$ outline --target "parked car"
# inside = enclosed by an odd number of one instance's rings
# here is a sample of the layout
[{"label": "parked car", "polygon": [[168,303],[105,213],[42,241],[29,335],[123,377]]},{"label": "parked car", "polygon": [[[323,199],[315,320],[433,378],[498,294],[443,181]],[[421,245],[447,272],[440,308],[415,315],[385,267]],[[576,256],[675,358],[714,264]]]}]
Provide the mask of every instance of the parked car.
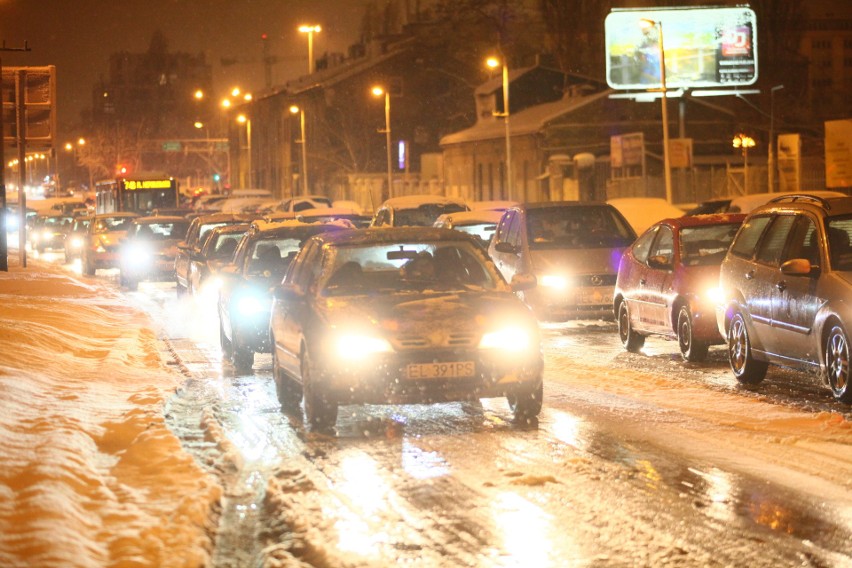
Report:
[{"label": "parked car", "polygon": [[472,236],[444,229],[424,228],[390,228],[340,231],[312,237],[299,254],[280,288],[275,291],[270,323],[273,345],[273,373],[279,400],[285,410],[296,410],[303,397],[305,418],[312,429],[328,429],[336,423],[339,405],[431,403],[506,396],[516,420],[527,421],[538,415],[542,405],[542,361],[538,325],[531,311],[511,293],[535,285],[531,278],[518,277],[510,288]]},{"label": "parked car", "polygon": [[[803,192],[765,192],[711,199],[700,203],[695,207],[687,211],[686,215],[693,215],[719,213],[741,213],[746,214],[776,198],[788,195],[797,195]],[[818,190],[816,191],[807,191],[806,194],[826,198],[847,196],[843,192],[828,190]]]},{"label": "parked car", "polygon": [[330,207],[328,208],[315,208],[305,209],[295,214],[295,218],[307,223],[317,222],[326,223],[336,220],[342,220],[350,222],[354,228],[365,228],[369,226],[372,220],[371,216],[360,213],[355,209],[339,207]]},{"label": "parked car", "polygon": [[126,236],[120,241],[120,284],[131,290],[137,289],[139,282],[145,280],[173,280],[177,245],[185,238],[190,222],[181,216],[149,216],[134,219],[128,228]]},{"label": "parked car", "polygon": [[332,201],[328,197],[319,195],[304,195],[283,200],[274,208],[274,212],[278,212],[297,213],[312,209],[332,208]]},{"label": "parked car", "polygon": [[85,244],[81,256],[83,272],[88,275],[94,275],[97,269],[118,268],[120,259],[119,251],[120,247],[120,240],[125,237],[132,221],[140,215],[130,212],[116,212],[114,213],[98,214],[92,217],[87,231]]},{"label": "parked car", "polygon": [[715,306],[719,299],[719,271],[728,249],[745,216],[734,214],[721,214],[684,217],[660,221],[645,232],[624,253],[620,262],[613,300],[613,309],[618,323],[621,340],[628,351],[638,351],[649,334],[677,340],[680,351],[684,359],[691,362],[705,360],[710,345],[723,343],[724,339],[718,330],[715,318]]},{"label": "parked car", "polygon": [[193,252],[190,256],[189,281],[188,292],[192,294],[199,294],[218,297],[218,291],[221,285],[219,269],[232,263],[239,243],[250,227],[249,223],[237,223],[220,226],[212,229],[198,252]]},{"label": "parked car", "polygon": [[217,227],[232,224],[247,223],[254,219],[253,215],[233,214],[214,213],[202,215],[193,218],[190,224],[184,241],[178,244],[178,253],[175,260],[175,277],[177,294],[181,295],[187,292],[190,282],[190,260],[192,255],[198,253],[203,245],[203,241],[210,231]]},{"label": "parked car", "polygon": [[411,195],[392,198],[385,201],[376,211],[371,224],[372,227],[391,227],[414,226],[431,227],[440,215],[444,214],[471,210],[463,200],[439,195]]},{"label": "parked car", "polygon": [[652,197],[628,197],[611,199],[606,202],[617,208],[637,234],[642,234],[651,226],[662,219],[682,217],[684,212],[664,199]]},{"label": "parked car", "polygon": [[575,318],[612,318],[612,301],[619,261],[625,248],[635,240],[636,234],[621,214],[613,206],[599,202],[564,201],[522,204],[505,211],[487,251],[507,281],[511,281],[516,274],[533,275],[537,278],[538,286],[523,293],[523,298],[534,310],[541,320],[563,320]]},{"label": "parked car", "polygon": [[770,364],[819,373],[837,400],[852,404],[852,389],[849,385],[850,359],[849,333],[852,315],[852,197],[826,198],[799,195],[778,198],[751,212],[731,246],[721,267],[720,282],[723,298],[717,310],[718,330],[726,336],[730,363],[735,376],[741,383],[756,384],[763,380]]},{"label": "parked car", "polygon": [[218,307],[220,326],[220,343],[224,357],[230,360],[237,370],[251,369],[255,352],[270,352],[269,321],[272,298],[271,287],[280,284],[292,260],[303,244],[309,237],[325,231],[343,230],[339,225],[314,223],[307,224],[292,220],[281,222],[254,221],[241,241],[235,254],[233,264],[220,269],[221,286],[219,290]]},{"label": "parked car", "polygon": [[83,247],[86,241],[86,235],[92,216],[84,215],[75,217],[70,230],[66,237],[64,245],[66,263],[67,262],[81,257]]},{"label": "parked car", "polygon": [[478,210],[466,211],[441,215],[434,223],[434,227],[453,229],[467,233],[475,236],[485,248],[487,248],[496,229],[497,224],[500,220],[503,214],[501,210],[483,209]]},{"label": "parked car", "polygon": [[29,233],[29,239],[31,248],[39,252],[43,252],[47,250],[64,250],[66,236],[70,232],[74,218],[69,214],[49,214],[47,215],[39,215],[35,218],[32,228]]}]

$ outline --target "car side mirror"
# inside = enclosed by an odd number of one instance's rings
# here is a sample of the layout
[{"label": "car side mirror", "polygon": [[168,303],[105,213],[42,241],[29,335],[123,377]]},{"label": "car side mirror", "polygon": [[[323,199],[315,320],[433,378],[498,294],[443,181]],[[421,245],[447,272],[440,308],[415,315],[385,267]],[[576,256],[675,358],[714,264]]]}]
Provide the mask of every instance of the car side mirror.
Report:
[{"label": "car side mirror", "polygon": [[497,252],[514,254],[518,254],[520,251],[519,247],[510,243],[506,241],[502,241],[495,244],[495,249]]},{"label": "car side mirror", "polygon": [[783,263],[780,268],[782,274],[793,276],[808,276],[819,270],[819,267],[811,264],[809,260],[802,258],[798,258],[789,260]]},{"label": "car side mirror", "polygon": [[527,290],[537,287],[537,279],[535,275],[531,273],[517,273],[513,275],[510,285],[513,292]]}]

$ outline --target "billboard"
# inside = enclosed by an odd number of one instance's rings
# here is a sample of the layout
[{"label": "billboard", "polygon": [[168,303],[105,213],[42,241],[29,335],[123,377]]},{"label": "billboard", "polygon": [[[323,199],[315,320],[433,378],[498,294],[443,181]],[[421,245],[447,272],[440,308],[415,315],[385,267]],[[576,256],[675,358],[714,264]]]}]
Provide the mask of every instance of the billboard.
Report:
[{"label": "billboard", "polygon": [[826,188],[845,188],[852,187],[852,119],[825,121],[825,150]]},{"label": "billboard", "polygon": [[665,58],[665,76],[666,88],[711,88],[753,85],[758,77],[756,18],[754,11],[744,5],[739,7],[662,8],[619,10],[611,12],[605,19],[606,66],[607,82],[611,88],[625,90],[645,90],[661,87],[659,35],[662,35]]},{"label": "billboard", "polygon": [[[56,133],[56,99],[55,66],[46,66],[42,67],[2,67],[2,118],[4,126],[4,142],[14,146],[18,138],[18,111],[20,107],[26,122],[25,129],[27,150],[47,150],[53,147]],[[20,94],[23,100],[18,100]]]}]

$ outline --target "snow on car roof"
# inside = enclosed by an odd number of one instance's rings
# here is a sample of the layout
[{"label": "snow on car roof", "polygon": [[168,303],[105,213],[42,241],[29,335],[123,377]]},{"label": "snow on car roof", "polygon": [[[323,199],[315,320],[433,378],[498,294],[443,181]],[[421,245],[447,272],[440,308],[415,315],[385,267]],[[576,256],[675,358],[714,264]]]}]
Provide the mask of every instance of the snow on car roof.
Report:
[{"label": "snow on car roof", "polygon": [[497,223],[502,217],[504,212],[496,210],[474,210],[454,213],[442,214],[435,222],[435,227],[443,226],[443,224],[449,220],[454,226],[488,223]]},{"label": "snow on car roof", "polygon": [[487,201],[475,201],[470,204],[471,210],[488,210],[503,211],[520,204],[516,201],[506,200],[489,200]]},{"label": "snow on car roof", "polygon": [[462,198],[449,197],[440,195],[422,194],[416,194],[391,198],[386,200],[381,207],[392,207],[398,209],[403,209],[416,208],[422,205],[429,204],[455,204],[467,207],[467,203]]}]

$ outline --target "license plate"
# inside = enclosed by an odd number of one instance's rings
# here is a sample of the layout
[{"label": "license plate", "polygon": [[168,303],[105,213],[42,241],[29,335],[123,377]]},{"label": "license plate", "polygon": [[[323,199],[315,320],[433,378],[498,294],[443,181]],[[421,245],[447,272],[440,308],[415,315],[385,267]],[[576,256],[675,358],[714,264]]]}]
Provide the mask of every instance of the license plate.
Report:
[{"label": "license plate", "polygon": [[443,362],[416,364],[409,364],[406,369],[408,379],[454,378],[463,377],[473,377],[475,374],[475,363],[471,361],[463,362]]}]

